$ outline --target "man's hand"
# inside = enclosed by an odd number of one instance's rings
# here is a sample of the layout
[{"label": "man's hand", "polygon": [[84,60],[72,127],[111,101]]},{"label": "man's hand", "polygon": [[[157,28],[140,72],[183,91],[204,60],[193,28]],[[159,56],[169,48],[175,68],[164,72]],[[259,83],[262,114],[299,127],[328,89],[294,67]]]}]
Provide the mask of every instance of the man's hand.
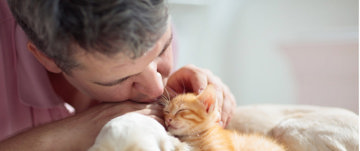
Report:
[{"label": "man's hand", "polygon": [[117,103],[105,103],[99,104],[87,110],[70,117],[34,128],[0,142],[0,150],[7,150],[48,151],[46,150],[59,151],[70,150],[85,151],[94,143],[97,136],[102,127],[109,121],[114,118],[129,112],[137,112],[152,117],[162,123],[163,121],[162,107],[156,103],[152,104],[144,104],[127,101]]},{"label": "man's hand", "polygon": [[230,120],[234,110],[236,106],[235,99],[227,86],[217,77],[208,70],[203,69],[196,67],[193,65],[187,65],[178,70],[172,74],[169,78],[167,82],[166,88],[170,96],[174,96],[174,94],[179,93],[193,92],[197,94],[201,93],[207,86],[209,83],[215,86],[217,90],[217,99],[219,103],[221,111],[221,123],[224,128]]}]

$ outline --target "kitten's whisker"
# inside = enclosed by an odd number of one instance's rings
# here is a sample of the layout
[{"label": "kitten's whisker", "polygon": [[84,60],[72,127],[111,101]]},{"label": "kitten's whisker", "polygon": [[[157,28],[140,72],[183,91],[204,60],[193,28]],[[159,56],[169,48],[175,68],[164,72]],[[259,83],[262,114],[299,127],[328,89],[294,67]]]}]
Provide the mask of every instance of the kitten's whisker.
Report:
[{"label": "kitten's whisker", "polygon": [[161,97],[161,99],[167,99],[165,95],[162,94]]},{"label": "kitten's whisker", "polygon": [[170,93],[169,92],[165,87],[164,91],[166,92],[167,96],[167,100],[170,100]]},{"label": "kitten's whisker", "polygon": [[169,100],[165,95],[161,95],[161,97],[159,103],[164,106],[168,104],[169,102]]}]

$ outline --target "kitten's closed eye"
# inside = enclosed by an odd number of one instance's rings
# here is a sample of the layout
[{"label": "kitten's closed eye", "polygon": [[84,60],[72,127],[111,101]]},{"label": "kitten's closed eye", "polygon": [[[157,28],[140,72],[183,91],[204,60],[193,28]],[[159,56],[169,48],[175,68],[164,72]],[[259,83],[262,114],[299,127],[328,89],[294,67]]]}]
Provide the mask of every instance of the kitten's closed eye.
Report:
[{"label": "kitten's closed eye", "polygon": [[189,111],[189,109],[181,109],[177,111],[176,114],[187,111]]},{"label": "kitten's closed eye", "polygon": [[[189,111],[189,109],[181,109],[177,111],[176,111],[175,115],[177,115],[177,114],[182,112]],[[164,114],[170,114],[170,112],[165,110],[164,112],[163,110]]]}]

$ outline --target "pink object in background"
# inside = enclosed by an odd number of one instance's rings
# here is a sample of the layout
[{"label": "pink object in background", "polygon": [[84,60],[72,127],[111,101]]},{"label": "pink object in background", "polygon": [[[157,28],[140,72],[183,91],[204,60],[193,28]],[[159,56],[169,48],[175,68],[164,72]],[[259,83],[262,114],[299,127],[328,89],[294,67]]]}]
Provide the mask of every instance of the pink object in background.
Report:
[{"label": "pink object in background", "polygon": [[297,103],[300,104],[319,105],[326,106],[332,106],[345,108],[357,113],[359,112],[358,105],[359,93],[358,84],[358,42],[351,39],[352,40],[338,40],[326,42],[325,41],[315,42],[302,42],[287,44],[282,47],[282,52],[286,55],[293,70],[297,88]]}]

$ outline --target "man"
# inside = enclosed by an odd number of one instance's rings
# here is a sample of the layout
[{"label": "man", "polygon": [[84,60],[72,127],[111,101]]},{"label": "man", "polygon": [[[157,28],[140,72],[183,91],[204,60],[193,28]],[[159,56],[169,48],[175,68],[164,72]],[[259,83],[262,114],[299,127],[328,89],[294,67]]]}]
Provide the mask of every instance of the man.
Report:
[{"label": "man", "polygon": [[[31,0],[27,1],[17,0],[7,0],[15,18],[30,40],[23,38],[24,33],[17,26],[8,9],[5,1],[1,0],[1,19],[0,48],[2,53],[1,76],[2,83],[1,87],[1,124],[0,131],[1,135],[0,150],[85,150],[92,145],[96,136],[104,124],[114,117],[130,112],[137,112],[150,116],[163,123],[161,108],[157,103],[157,99],[164,93],[172,94],[186,92],[200,93],[210,82],[218,88],[218,95],[222,108],[222,121],[225,126],[230,119],[235,103],[234,99],[228,88],[216,77],[208,71],[189,65],[172,72],[173,53],[172,46],[173,36],[165,4],[162,0],[111,0],[101,1],[79,0]],[[75,113],[70,112],[68,103],[75,109]],[[35,57],[37,62],[32,61]]]}]

